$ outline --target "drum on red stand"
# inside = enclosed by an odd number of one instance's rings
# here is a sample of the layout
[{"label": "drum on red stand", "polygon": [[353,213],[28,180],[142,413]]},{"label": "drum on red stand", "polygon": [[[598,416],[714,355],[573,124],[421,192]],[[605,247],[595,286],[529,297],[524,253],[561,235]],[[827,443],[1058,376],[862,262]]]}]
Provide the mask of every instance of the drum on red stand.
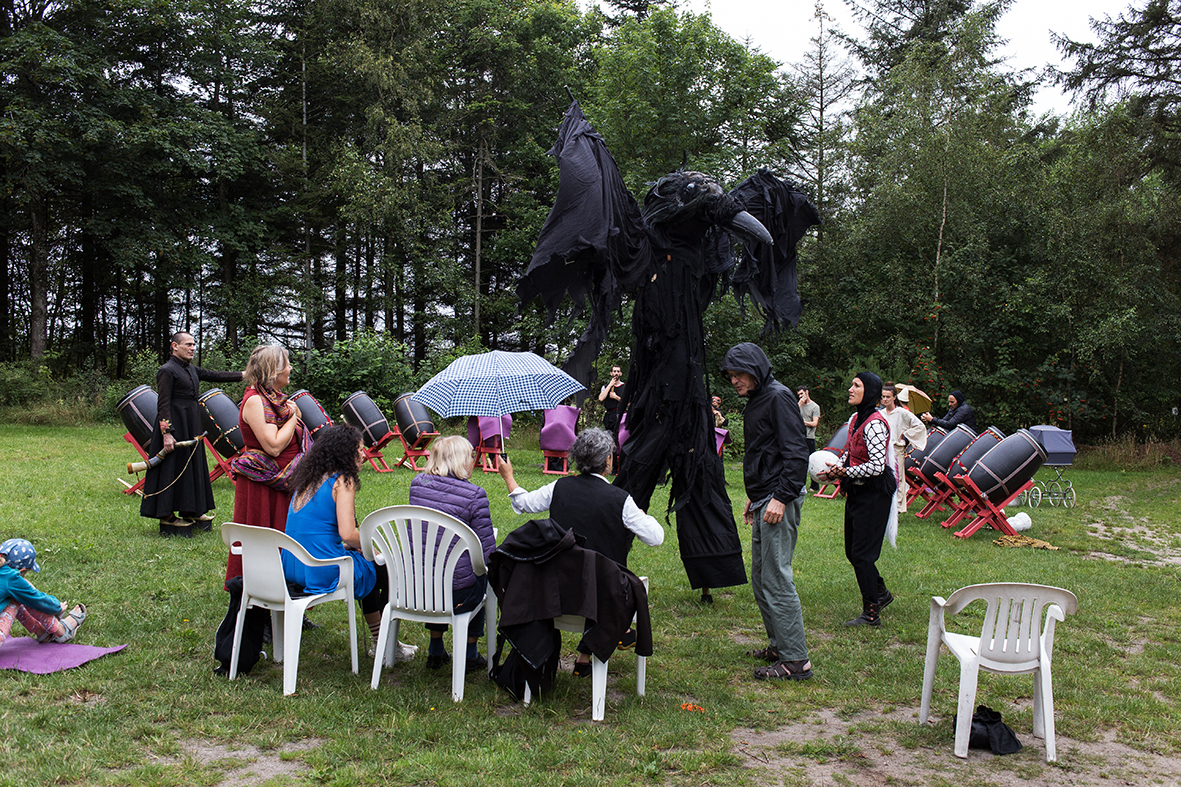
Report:
[{"label": "drum on red stand", "polygon": [[245,448],[239,424],[239,408],[225,392],[217,388],[208,391],[198,399],[201,409],[202,428],[218,453],[224,458],[229,459]]},{"label": "drum on red stand", "polygon": [[116,406],[126,429],[143,449],[147,449],[154,431],[158,427],[155,423],[158,410],[158,395],[149,385],[140,385],[127,394]]},{"label": "drum on red stand", "polygon": [[379,443],[391,432],[388,420],[365,391],[357,391],[350,395],[341,406],[344,419],[347,423],[361,430],[364,444],[370,448]]},{"label": "drum on red stand", "polygon": [[1000,429],[994,426],[990,426],[984,431],[958,456],[952,462],[947,475],[949,479],[968,474],[977,461],[985,454],[1004,439],[1005,435]]},{"label": "drum on red stand", "polygon": [[1036,474],[1048,456],[1032,433],[1025,429],[1020,430],[1005,438],[977,461],[967,476],[994,505],[1002,504]]},{"label": "drum on red stand", "polygon": [[289,401],[294,402],[300,411],[301,419],[314,441],[321,429],[333,425],[333,421],[319,402],[305,389],[301,389],[290,395]]},{"label": "drum on red stand", "polygon": [[920,465],[920,470],[926,478],[934,480],[936,471],[946,476],[953,462],[977,437],[977,433],[972,429],[964,424],[960,424],[943,438],[934,449],[928,448]]},{"label": "drum on red stand", "polygon": [[397,425],[407,445],[414,446],[422,434],[437,431],[426,406],[412,398],[413,392],[401,394],[394,402],[394,412]]}]

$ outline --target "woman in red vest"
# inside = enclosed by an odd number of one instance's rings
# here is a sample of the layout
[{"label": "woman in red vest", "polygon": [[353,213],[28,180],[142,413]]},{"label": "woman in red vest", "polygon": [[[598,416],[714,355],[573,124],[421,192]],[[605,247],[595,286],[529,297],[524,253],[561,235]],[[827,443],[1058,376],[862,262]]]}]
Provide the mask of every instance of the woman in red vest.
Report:
[{"label": "woman in red vest", "polygon": [[896,487],[888,422],[876,409],[882,393],[882,380],[876,375],[868,371],[857,374],[849,389],[849,403],[857,408],[850,420],[845,456],[841,465],[829,465],[828,470],[818,475],[821,480],[839,479],[840,488],[846,497],[844,528],[846,556],[854,570],[862,597],[862,614],[844,624],[850,626],[881,626],[880,612],[894,599],[876,568],[889,520]]}]

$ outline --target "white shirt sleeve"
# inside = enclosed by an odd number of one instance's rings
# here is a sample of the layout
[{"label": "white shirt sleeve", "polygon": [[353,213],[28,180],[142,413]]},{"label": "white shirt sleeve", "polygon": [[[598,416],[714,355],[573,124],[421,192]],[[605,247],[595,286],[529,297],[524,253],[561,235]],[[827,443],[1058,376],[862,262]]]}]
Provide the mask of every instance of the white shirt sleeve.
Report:
[{"label": "white shirt sleeve", "polygon": [[642,511],[629,494],[625,502],[622,513],[624,524],[628,530],[634,533],[641,542],[649,546],[660,546],[664,540],[664,529],[658,520]]},{"label": "white shirt sleeve", "polygon": [[556,485],[556,481],[531,492],[519,486],[509,494],[511,504],[515,514],[538,513],[548,510],[551,506],[554,486]]}]

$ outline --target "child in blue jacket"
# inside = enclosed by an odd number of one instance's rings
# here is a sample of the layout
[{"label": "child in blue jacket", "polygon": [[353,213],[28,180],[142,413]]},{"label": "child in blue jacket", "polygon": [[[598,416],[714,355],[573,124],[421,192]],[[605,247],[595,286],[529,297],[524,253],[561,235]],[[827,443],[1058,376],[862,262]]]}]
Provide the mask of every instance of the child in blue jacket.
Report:
[{"label": "child in blue jacket", "polygon": [[40,568],[36,561],[36,551],[32,544],[24,539],[12,538],[0,544],[0,646],[7,638],[14,620],[19,620],[26,630],[42,643],[52,640],[61,643],[71,640],[86,617],[86,607],[79,603],[67,613],[65,603],[36,589],[24,576],[27,571],[39,572]]}]

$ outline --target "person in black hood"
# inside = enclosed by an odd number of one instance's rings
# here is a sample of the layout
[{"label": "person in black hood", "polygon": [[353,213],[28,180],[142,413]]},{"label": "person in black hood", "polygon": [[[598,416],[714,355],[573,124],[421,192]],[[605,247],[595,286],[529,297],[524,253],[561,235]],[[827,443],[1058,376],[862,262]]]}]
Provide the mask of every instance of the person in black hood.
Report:
[{"label": "person in black hood", "polygon": [[744,521],[752,526],[752,587],[768,637],[768,646],[749,654],[771,664],[754,670],[756,679],[808,679],[812,674],[806,642],[801,605],[794,583],[791,563],[796,543],[805,488],[808,454],[804,425],[795,395],[772,376],[769,361],[760,346],[744,342],[731,348],[724,357],[723,370],[738,394],[748,399],[744,415],[744,481],[748,499],[744,508]]},{"label": "person in black hood", "polygon": [[948,410],[943,419],[936,418],[930,413],[923,413],[921,419],[929,425],[943,428],[949,432],[953,430],[960,424],[964,424],[975,431],[977,427],[973,409],[966,401],[963,393],[959,390],[953,390],[948,397]]},{"label": "person in black hood", "polygon": [[879,376],[864,370],[855,376],[849,389],[849,403],[857,408],[851,419],[842,464],[830,466],[817,476],[823,483],[839,478],[840,490],[846,497],[844,532],[846,557],[853,568],[862,597],[862,614],[846,622],[847,626],[881,626],[880,612],[894,600],[876,567],[891,514],[896,482],[888,421],[877,409],[884,386]]}]

